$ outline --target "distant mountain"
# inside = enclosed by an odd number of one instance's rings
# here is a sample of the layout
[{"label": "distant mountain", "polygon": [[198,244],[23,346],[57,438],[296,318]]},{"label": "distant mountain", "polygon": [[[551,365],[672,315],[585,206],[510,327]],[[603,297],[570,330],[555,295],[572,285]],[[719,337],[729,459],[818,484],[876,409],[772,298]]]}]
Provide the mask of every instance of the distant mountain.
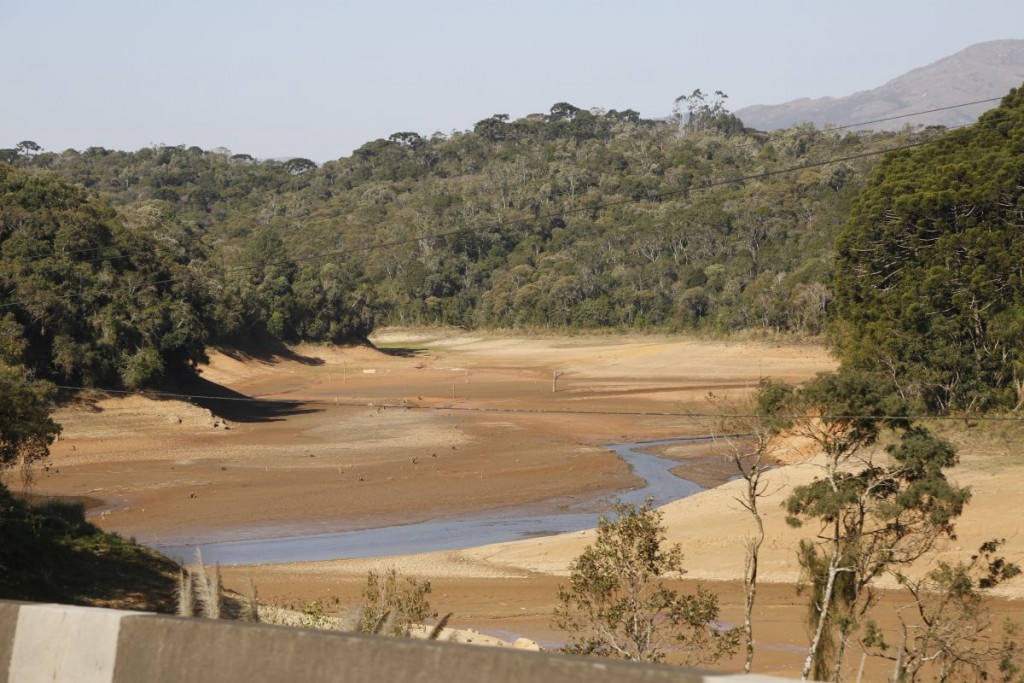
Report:
[{"label": "distant mountain", "polygon": [[[735,112],[746,126],[761,130],[773,130],[804,122],[811,122],[821,129],[829,124],[840,125],[885,118],[1001,96],[1024,82],[1024,40],[999,40],[976,44],[945,58],[902,75],[877,88],[838,98],[799,99],[777,105],[757,105],[744,108]],[[983,112],[996,106],[996,102],[941,111],[864,126],[876,130],[897,130],[906,125],[921,126],[935,125],[956,126],[971,123]]]}]

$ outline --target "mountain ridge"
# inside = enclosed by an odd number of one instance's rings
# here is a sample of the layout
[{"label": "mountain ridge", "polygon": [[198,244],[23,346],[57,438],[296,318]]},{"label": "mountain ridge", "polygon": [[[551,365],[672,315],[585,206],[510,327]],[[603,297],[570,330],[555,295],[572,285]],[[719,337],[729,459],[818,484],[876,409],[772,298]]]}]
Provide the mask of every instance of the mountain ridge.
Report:
[{"label": "mountain ridge", "polygon": [[[1024,81],[1024,40],[1008,39],[974,44],[953,54],[895,77],[877,88],[860,91],[844,97],[802,98],[775,105],[754,105],[734,112],[749,127],[769,131],[809,122],[820,128],[894,117],[971,102],[1001,97]],[[994,101],[932,112],[856,127],[855,129],[898,130],[907,125],[918,126],[937,125],[951,127],[973,123],[980,114],[994,106]]]}]

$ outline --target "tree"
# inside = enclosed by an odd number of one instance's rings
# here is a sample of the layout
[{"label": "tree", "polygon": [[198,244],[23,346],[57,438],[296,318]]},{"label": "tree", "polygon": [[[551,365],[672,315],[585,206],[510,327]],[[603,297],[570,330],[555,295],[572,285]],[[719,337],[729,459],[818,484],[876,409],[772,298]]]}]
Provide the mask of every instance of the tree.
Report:
[{"label": "tree", "polygon": [[721,91],[715,91],[713,98],[710,102],[708,96],[700,89],[696,89],[688,96],[680,96],[674,101],[673,112],[678,123],[685,132],[715,131],[727,135],[742,132],[744,127],[741,120],[726,109],[724,102],[729,97]]},{"label": "tree", "polygon": [[307,172],[316,169],[317,165],[309,159],[296,157],[297,158],[291,158],[284,162],[284,167],[291,175],[299,175]]},{"label": "tree", "polygon": [[0,357],[0,474],[10,467],[18,466],[21,470],[23,483],[27,486],[30,481],[31,466],[47,457],[49,453],[49,446],[60,432],[60,427],[51,418],[48,404],[53,389],[48,383],[32,380],[24,368],[6,363]]},{"label": "tree", "polygon": [[939,562],[937,568],[917,579],[898,573],[897,578],[914,600],[900,609],[897,613],[901,628],[898,642],[888,644],[875,622],[868,623],[863,643],[870,654],[893,661],[895,666],[892,680],[899,683],[915,683],[931,671],[937,681],[964,680],[1019,680],[1016,675],[1020,672],[1020,648],[1014,637],[1017,627],[1011,621],[1003,625],[1003,638],[994,638],[992,621],[984,602],[987,595],[994,587],[1022,573],[1018,566],[995,554],[1004,541],[992,540],[984,543],[968,562]]},{"label": "tree", "polygon": [[718,616],[717,596],[701,588],[693,595],[682,595],[665,584],[666,579],[682,576],[682,551],[677,544],[663,550],[665,537],[661,513],[652,509],[649,499],[643,506],[619,503],[614,506],[615,519],[600,517],[596,541],[570,564],[569,587],[559,587],[558,597],[560,604],[555,613],[555,625],[570,633],[570,641],[562,650],[574,654],[589,654],[642,662],[663,662],[669,647],[682,650],[686,663],[712,662],[736,650],[738,635],[735,630],[721,631],[713,624]]},{"label": "tree", "polygon": [[27,140],[17,143],[16,148],[20,154],[26,156],[31,156],[39,153],[42,151],[42,147],[33,141]]},{"label": "tree", "polygon": [[410,148],[416,150],[422,147],[425,143],[422,137],[417,132],[404,131],[394,133],[388,137],[388,140]]},{"label": "tree", "polygon": [[507,132],[509,115],[505,114],[495,114],[476,123],[473,130],[478,135],[491,142],[498,142],[505,139]]},{"label": "tree", "polygon": [[[885,380],[863,372],[847,371],[819,376],[793,394],[793,401],[780,402],[776,408],[803,415],[790,423],[789,432],[809,439],[822,451],[821,475],[809,484],[796,487],[785,503],[789,523],[798,527],[810,522],[818,526],[815,540],[801,542],[799,558],[812,587],[810,618],[813,633],[801,676],[840,680],[846,646],[875,599],[870,584],[885,572],[918,559],[932,549],[939,538],[952,536],[954,522],[969,499],[969,489],[952,486],[943,473],[958,462],[952,446],[906,419],[907,403],[892,394]],[[890,432],[896,440],[884,449],[871,448],[884,432]]]},{"label": "tree", "polygon": [[755,653],[755,642],[753,624],[753,612],[757,597],[760,551],[765,539],[764,520],[758,503],[768,494],[767,483],[762,476],[774,466],[780,451],[785,447],[779,438],[781,406],[788,404],[792,396],[792,388],[762,379],[750,405],[742,406],[739,414],[724,413],[717,431],[728,448],[726,456],[735,466],[745,485],[736,500],[745,511],[749,513],[755,525],[754,533],[745,539],[744,576],[744,615],[743,632],[745,643],[744,674],[750,672]]},{"label": "tree", "polygon": [[550,110],[549,119],[554,121],[561,120],[571,120],[582,110],[567,102],[560,102],[553,105]]}]

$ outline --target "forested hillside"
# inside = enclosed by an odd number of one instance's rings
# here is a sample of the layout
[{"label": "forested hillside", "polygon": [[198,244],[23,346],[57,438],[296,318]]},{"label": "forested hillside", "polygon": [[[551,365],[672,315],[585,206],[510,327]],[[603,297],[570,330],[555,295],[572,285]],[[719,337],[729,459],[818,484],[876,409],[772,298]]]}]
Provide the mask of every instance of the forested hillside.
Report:
[{"label": "forested hillside", "polygon": [[0,165],[0,330],[6,348],[16,348],[18,353],[8,353],[9,362],[23,362],[44,377],[85,384],[141,386],[159,377],[165,364],[187,364],[203,357],[207,336],[204,312],[210,299],[193,264],[202,259],[203,251],[195,232],[161,220],[159,214],[134,207],[123,216],[84,190],[47,175],[32,175]]},{"label": "forested hillside", "polygon": [[500,115],[483,120],[470,131],[426,137],[404,132],[366,144],[349,157],[317,167],[309,161],[259,162],[245,155],[174,146],[121,152],[98,149],[36,153],[29,147],[5,152],[12,164],[35,173],[49,170],[97,195],[125,216],[146,217],[195,237],[217,285],[212,300],[217,338],[227,339],[257,327],[280,339],[335,339],[366,332],[373,323],[442,323],[469,326],[509,327],[710,329],[724,331],[748,328],[820,333],[831,296],[831,245],[875,157],[813,165],[875,151],[906,141],[896,135],[836,134],[804,127],[767,134],[748,130],[719,106],[689,97],[690,125],[641,119],[635,112],[589,112],[560,102],[547,114],[511,121]]},{"label": "forested hillside", "polygon": [[207,227],[182,217],[173,205],[156,199],[115,208],[82,187],[69,184],[50,174],[28,173],[0,164],[0,331],[5,347],[15,345],[20,349],[19,360],[45,378],[87,385],[141,387],[159,381],[169,370],[182,369],[203,358],[207,344],[248,345],[269,339],[342,339],[365,336],[371,325],[368,313],[360,320],[351,290],[338,291],[334,309],[323,286],[304,297],[308,276],[288,261],[279,239],[268,231],[257,231],[242,245],[231,269],[223,268],[224,255],[211,247]]},{"label": "forested hillside", "polygon": [[930,410],[1020,408],[1024,403],[1024,224],[1024,89],[1017,89],[969,130],[950,134],[935,144],[886,156],[854,206],[849,224],[838,241],[836,337],[844,364],[880,372],[891,379],[902,395],[922,401]]},{"label": "forested hillside", "polygon": [[887,149],[949,137],[943,129],[877,134],[817,130],[809,125],[767,133],[747,129],[715,99],[698,92],[679,100],[679,117],[670,121],[644,120],[634,111],[585,111],[566,103],[516,121],[498,114],[451,135],[402,132],[365,144],[351,155],[319,166],[305,159],[258,161],[244,154],[180,146],[124,152],[95,148],[48,153],[29,140],[0,154],[10,165],[0,167],[0,294],[5,333],[28,339],[24,361],[43,377],[86,384],[146,386],[200,359],[206,346],[360,339],[379,324],[434,324],[502,328],[706,330],[719,333],[748,329],[817,335],[824,331],[833,298],[833,248],[856,199]]}]

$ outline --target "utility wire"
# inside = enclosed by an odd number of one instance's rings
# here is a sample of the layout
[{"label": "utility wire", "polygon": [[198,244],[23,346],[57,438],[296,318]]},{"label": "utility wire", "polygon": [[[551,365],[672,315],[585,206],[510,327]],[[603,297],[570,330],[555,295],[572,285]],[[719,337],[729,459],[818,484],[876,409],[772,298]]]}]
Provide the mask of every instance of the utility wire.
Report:
[{"label": "utility wire", "polygon": [[[299,406],[307,405],[346,408],[369,408],[403,410],[422,410],[436,412],[493,413],[503,414],[600,415],[650,417],[683,417],[708,419],[735,418],[763,419],[767,418],[792,420],[806,418],[807,414],[783,415],[769,415],[754,413],[709,413],[690,411],[579,410],[551,408],[517,408],[474,406],[428,406],[411,403],[395,403],[344,401],[321,399],[289,399],[261,398],[242,396],[230,397],[157,391],[136,391],[55,385],[57,389],[64,391],[91,392],[121,396],[136,396],[178,399],[190,401],[220,401],[277,406],[284,404]],[[903,420],[959,421],[1023,422],[1024,416],[976,415],[903,415],[843,414],[820,416],[826,420],[847,420],[858,419],[876,421]]]},{"label": "utility wire", "polygon": [[985,104],[1000,101],[1004,96],[991,98],[941,107],[871,120],[866,122],[847,124],[839,126],[828,126],[825,131],[830,131],[841,130],[907,118],[921,115],[981,104]]},{"label": "utility wire", "polygon": [[[929,145],[963,139],[985,131],[977,122],[947,129],[954,132],[933,139],[835,158],[705,183],[701,185],[649,194],[643,197],[633,197],[592,205],[566,209],[527,218],[517,219],[476,227],[466,227],[358,247],[351,247],[261,264],[228,268],[223,273],[248,271],[275,265],[287,265],[414,244],[423,240],[429,240],[488,231],[495,231],[579,213],[596,211],[644,201],[657,201],[682,194],[749,182],[850,161],[854,161]],[[138,285],[152,286],[186,280],[194,276],[192,274]],[[987,124],[1022,118],[1024,112],[985,120]],[[37,299],[28,299],[0,304],[1,309],[33,303]],[[46,301],[68,301],[86,296],[84,292],[70,294]],[[113,289],[92,291],[92,294],[111,293]]]},{"label": "utility wire", "polygon": [[[22,262],[32,262],[57,256],[62,256],[100,250],[104,249],[115,248],[109,245],[96,246],[70,250],[63,250],[59,252],[55,251],[49,254],[37,256],[18,260]],[[117,257],[103,257],[103,260]],[[89,262],[91,261],[77,261],[77,263]]]}]

